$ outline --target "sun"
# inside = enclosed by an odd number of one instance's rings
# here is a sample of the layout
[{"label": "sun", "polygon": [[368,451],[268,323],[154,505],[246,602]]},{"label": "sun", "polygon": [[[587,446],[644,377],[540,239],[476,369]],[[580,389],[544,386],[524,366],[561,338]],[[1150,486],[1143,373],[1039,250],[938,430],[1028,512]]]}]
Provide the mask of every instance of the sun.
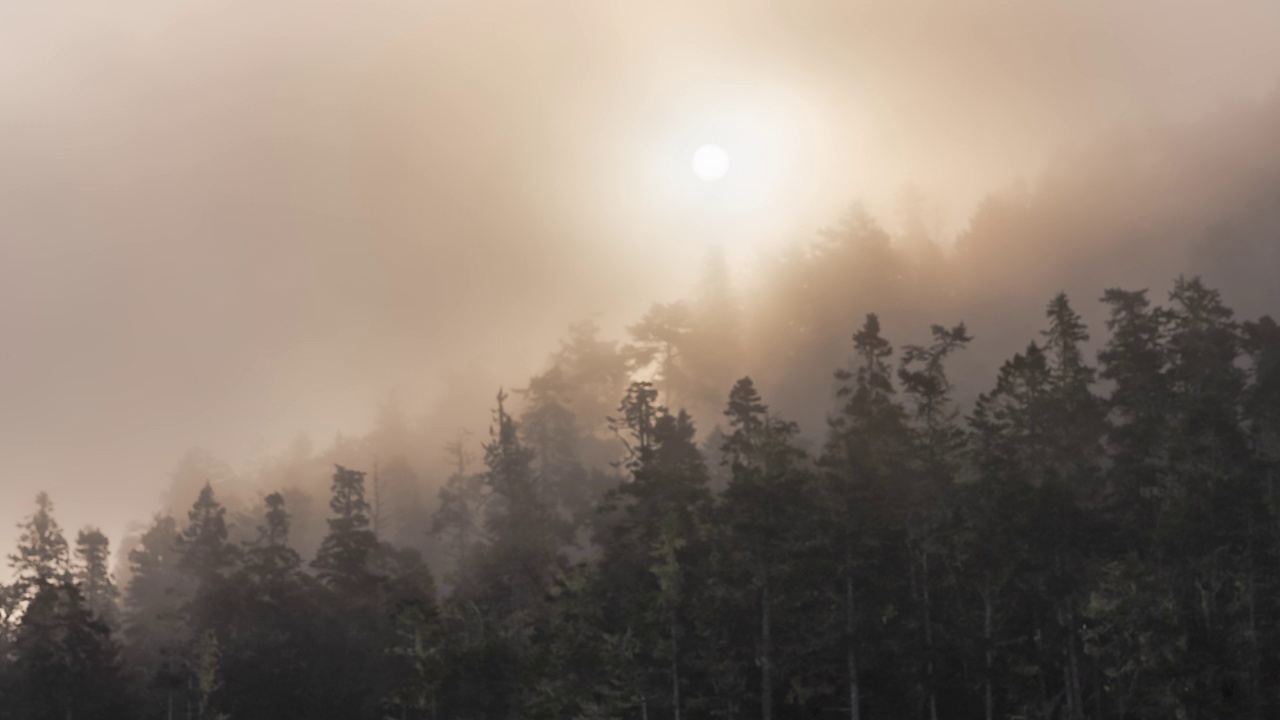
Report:
[{"label": "sun", "polygon": [[703,181],[712,182],[720,179],[726,175],[729,167],[729,158],[724,149],[716,145],[704,145],[695,152],[692,161],[692,166],[694,174]]}]

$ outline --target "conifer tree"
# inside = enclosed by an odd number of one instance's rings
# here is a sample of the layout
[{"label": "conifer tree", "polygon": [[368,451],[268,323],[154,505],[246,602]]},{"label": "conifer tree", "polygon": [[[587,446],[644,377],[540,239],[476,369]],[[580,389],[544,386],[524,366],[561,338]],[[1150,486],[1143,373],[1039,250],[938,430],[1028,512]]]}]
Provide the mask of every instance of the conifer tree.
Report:
[{"label": "conifer tree", "polygon": [[46,718],[101,718],[109,720],[132,718],[118,644],[112,639],[109,627],[92,613],[74,583],[65,575],[54,581],[40,582],[24,612],[12,648],[14,673],[5,702],[16,711],[12,717],[35,720]]},{"label": "conifer tree", "polygon": [[350,595],[369,590],[378,579],[373,573],[372,564],[379,544],[370,527],[369,506],[365,499],[364,473],[337,465],[332,479],[330,507],[334,515],[328,521],[329,531],[322,543],[312,564],[322,582],[340,593]]},{"label": "conifer tree", "polygon": [[42,587],[66,581],[71,573],[68,545],[60,527],[53,516],[53,504],[46,492],[40,492],[36,499],[37,510],[20,526],[22,531],[17,552],[8,557],[18,581],[28,595],[32,595]]},{"label": "conifer tree", "polygon": [[176,695],[187,680],[183,650],[189,637],[183,611],[191,596],[190,582],[181,569],[181,556],[177,549],[178,531],[176,521],[171,516],[157,516],[129,554],[130,578],[126,589],[124,608],[124,636],[126,640],[126,656],[138,675],[137,681],[143,692],[143,708],[149,714],[159,714],[172,708]]},{"label": "conifer tree", "polygon": [[732,388],[725,414],[730,432],[723,445],[724,463],[730,466],[733,475],[723,495],[720,526],[724,527],[718,565],[740,568],[755,595],[753,607],[741,608],[758,618],[754,659],[760,670],[759,699],[762,720],[773,718],[778,665],[778,641],[794,648],[795,641],[787,642],[796,627],[788,612],[795,606],[796,588],[803,587],[804,576],[796,571],[804,569],[810,549],[806,524],[814,515],[811,477],[803,465],[806,456],[794,445],[799,426],[770,415],[750,377],[743,377]]},{"label": "conifer tree", "polygon": [[107,565],[109,554],[109,541],[101,531],[95,528],[87,528],[80,531],[77,537],[76,552],[79,562],[76,572],[76,578],[87,605],[92,613],[110,627],[115,625],[118,619],[118,611],[117,604],[118,592],[111,578]]},{"label": "conifer tree", "polygon": [[829,422],[828,439],[822,462],[827,471],[827,503],[835,573],[840,591],[836,606],[840,608],[843,667],[850,720],[861,718],[862,696],[859,646],[869,645],[861,618],[876,616],[884,596],[870,592],[873,587],[884,587],[882,569],[897,563],[891,554],[902,539],[895,536],[905,513],[905,462],[910,443],[905,412],[896,399],[889,359],[893,352],[891,344],[881,335],[878,316],[869,313],[863,326],[853,336],[855,367],[836,371],[838,409]]},{"label": "conifer tree", "polygon": [[[601,525],[597,529],[597,541],[602,547],[602,572],[607,581],[627,590],[612,599],[605,620],[608,633],[633,633],[644,650],[649,671],[667,677],[665,696],[674,717],[679,717],[684,707],[681,697],[685,659],[682,644],[688,629],[690,606],[697,593],[698,569],[707,563],[706,528],[710,504],[705,463],[694,441],[694,426],[684,411],[674,416],[655,404],[657,393],[648,382],[635,382],[630,387],[613,422],[629,451],[626,467],[632,476],[608,495],[602,507]],[[657,686],[643,696],[661,696]]]},{"label": "conifer tree", "polygon": [[176,546],[180,555],[182,568],[193,578],[199,588],[210,588],[222,579],[231,569],[237,558],[237,549],[228,542],[228,527],[225,519],[226,509],[216,500],[211,484],[206,483],[201,490],[197,499],[188,512],[188,523],[176,539]]},{"label": "conifer tree", "polygon": [[456,440],[445,446],[454,469],[439,492],[438,506],[432,518],[430,533],[437,538],[443,538],[452,566],[451,580],[455,585],[467,579],[472,547],[482,539],[483,529],[482,525],[489,494],[482,475],[469,471],[468,464],[471,458],[463,444],[464,433]]},{"label": "conifer tree", "polygon": [[923,685],[929,720],[938,720],[936,649],[934,626],[934,600],[939,577],[934,559],[941,555],[945,560],[948,545],[943,514],[944,502],[950,496],[965,438],[963,430],[955,423],[959,412],[952,401],[953,388],[946,372],[946,360],[953,353],[963,348],[972,340],[961,322],[950,329],[936,324],[931,327],[933,342],[927,346],[909,345],[905,347],[898,375],[901,385],[911,404],[908,414],[912,447],[915,451],[907,528],[914,573],[918,572],[918,598],[920,633],[923,639]]},{"label": "conifer tree", "polygon": [[642,319],[627,329],[634,342],[633,361],[638,369],[654,363],[657,369],[655,387],[661,391],[664,405],[670,407],[697,401],[700,390],[688,366],[687,357],[695,330],[694,314],[688,304],[681,302],[666,304],[654,304]]}]

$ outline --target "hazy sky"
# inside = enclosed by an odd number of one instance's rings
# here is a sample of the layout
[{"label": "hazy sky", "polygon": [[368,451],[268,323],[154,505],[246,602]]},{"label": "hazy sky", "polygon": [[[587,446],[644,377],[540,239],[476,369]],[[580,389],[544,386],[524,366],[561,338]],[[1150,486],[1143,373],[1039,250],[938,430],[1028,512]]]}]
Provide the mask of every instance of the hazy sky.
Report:
[{"label": "hazy sky", "polygon": [[[459,374],[517,384],[540,365],[567,323],[593,312],[614,326],[649,303],[685,293],[709,244],[719,242],[741,257],[811,233],[857,195],[886,213],[903,182],[913,180],[946,203],[946,227],[960,227],[980,194],[1036,169],[1046,156],[1111,125],[1158,117],[1194,117],[1220,104],[1269,92],[1280,76],[1280,4],[1259,0],[1207,3],[1190,0],[911,2],[444,2],[437,0],[216,2],[0,0],[0,542],[8,553],[17,523],[40,488],[51,492],[64,527],[97,521],[117,540],[126,520],[146,518],[180,453],[194,444],[241,463],[257,442],[276,447],[302,429],[322,444],[337,430],[364,431],[377,399],[393,389],[424,402]],[[692,151],[707,141],[725,145],[733,164],[727,180],[708,187],[689,172]]]}]

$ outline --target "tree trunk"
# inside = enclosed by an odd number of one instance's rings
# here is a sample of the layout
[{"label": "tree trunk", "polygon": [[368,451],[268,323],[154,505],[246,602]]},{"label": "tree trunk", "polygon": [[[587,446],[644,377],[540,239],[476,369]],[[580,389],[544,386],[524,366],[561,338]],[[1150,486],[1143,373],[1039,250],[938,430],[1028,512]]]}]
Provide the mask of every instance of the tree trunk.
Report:
[{"label": "tree trunk", "polygon": [[[1042,642],[1036,641],[1036,656],[1040,664],[1040,670],[1037,674],[1040,696],[1041,717],[1045,720],[1049,720],[1052,708],[1044,666],[1046,665],[1046,651]],[[1038,619],[1033,628],[1034,632],[1033,637],[1044,638]],[[1056,705],[1057,700],[1055,699],[1051,702]]]},{"label": "tree trunk", "polygon": [[1092,680],[1094,688],[1093,692],[1094,702],[1094,716],[1095,720],[1104,720],[1105,716],[1104,699],[1104,692],[1102,678],[1101,663],[1099,659],[1095,657],[1092,664]]},{"label": "tree trunk", "polygon": [[681,716],[680,685],[678,658],[679,658],[676,622],[673,615],[670,626],[671,667],[672,691],[673,715],[674,720],[680,720]]},{"label": "tree trunk", "polygon": [[372,491],[373,489],[372,528],[375,539],[381,541],[383,534],[383,527],[384,519],[381,492],[381,484],[378,469],[378,461],[374,460],[373,466]]},{"label": "tree trunk", "polygon": [[1071,670],[1069,662],[1063,662],[1063,677],[1064,687],[1063,692],[1066,702],[1066,716],[1067,720],[1078,720],[1077,715],[1078,709],[1075,705],[1075,699],[1071,691],[1072,681]]},{"label": "tree trunk", "polygon": [[993,671],[993,615],[990,578],[984,584],[983,600],[984,604],[984,655],[985,665],[984,694],[985,720],[994,720],[992,677]]},{"label": "tree trunk", "polygon": [[1249,636],[1251,655],[1249,684],[1251,713],[1252,717],[1256,719],[1261,717],[1260,666],[1260,653],[1256,620],[1256,595],[1255,576],[1251,555],[1247,587],[1249,623]]},{"label": "tree trunk", "polygon": [[1072,696],[1072,702],[1075,709],[1075,720],[1085,720],[1085,712],[1080,674],[1080,667],[1077,646],[1077,640],[1074,620],[1067,636],[1068,646],[1068,655],[1071,683],[1069,690]]},{"label": "tree trunk", "polygon": [[858,682],[854,637],[854,587],[852,573],[852,549],[850,539],[846,538],[845,549],[845,627],[846,661],[848,688],[850,707],[850,720],[860,720],[860,692]]},{"label": "tree trunk", "polygon": [[770,600],[768,582],[762,586],[761,599],[761,713],[762,720],[771,720],[773,703],[772,692],[771,622],[770,613]]},{"label": "tree trunk", "polygon": [[934,652],[931,622],[931,604],[929,588],[929,575],[928,552],[924,551],[922,555],[922,586],[925,638],[928,655],[926,667],[926,675],[929,716],[930,720],[937,720],[937,709],[934,673]]}]

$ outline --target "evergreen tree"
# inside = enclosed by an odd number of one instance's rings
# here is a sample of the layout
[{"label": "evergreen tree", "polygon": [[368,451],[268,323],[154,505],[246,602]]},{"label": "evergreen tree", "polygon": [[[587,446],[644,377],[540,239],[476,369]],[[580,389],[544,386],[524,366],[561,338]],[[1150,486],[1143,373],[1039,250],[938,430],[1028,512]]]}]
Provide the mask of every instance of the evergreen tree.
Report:
[{"label": "evergreen tree", "polygon": [[175,698],[187,679],[184,649],[188,635],[183,610],[192,595],[189,581],[180,568],[181,557],[177,549],[178,530],[175,520],[168,516],[159,516],[142,536],[138,545],[129,552],[130,579],[125,593],[124,614],[124,633],[128,663],[135,670],[142,693],[143,708],[147,716],[159,716],[172,710]]},{"label": "evergreen tree", "polygon": [[201,490],[197,499],[187,514],[188,524],[177,537],[176,544],[180,557],[180,565],[193,579],[199,589],[208,589],[220,581],[231,569],[237,558],[237,549],[228,542],[228,527],[225,519],[226,509],[216,500],[211,485],[207,482]]},{"label": "evergreen tree", "polygon": [[94,616],[77,588],[66,576],[54,581],[40,582],[23,614],[12,648],[14,672],[6,699],[12,703],[13,717],[22,720],[63,720],[67,718],[133,718],[127,695],[119,647],[111,637],[109,626]]},{"label": "evergreen tree", "polygon": [[937,324],[931,327],[933,342],[927,346],[909,345],[905,347],[898,375],[901,385],[911,404],[908,416],[915,461],[912,465],[912,479],[907,526],[913,578],[917,578],[915,604],[918,608],[919,635],[924,643],[915,643],[924,659],[918,665],[923,671],[920,681],[929,720],[938,720],[938,644],[935,637],[935,600],[940,578],[938,559],[948,559],[949,539],[946,534],[945,502],[951,495],[966,435],[956,422],[959,412],[953,401],[953,386],[946,372],[945,361],[953,353],[965,347],[971,340],[963,323],[948,329]]},{"label": "evergreen tree", "polygon": [[77,537],[76,551],[79,561],[75,576],[87,605],[95,617],[112,627],[117,623],[118,617],[117,599],[118,592],[111,578],[107,565],[109,554],[109,541],[101,531],[95,528],[87,528],[80,531]]},{"label": "evergreen tree", "polygon": [[[649,677],[666,676],[666,701],[674,717],[679,718],[683,708],[681,697],[685,654],[681,647],[689,628],[689,614],[698,591],[697,580],[707,561],[706,529],[710,508],[706,466],[694,440],[693,422],[684,411],[674,416],[655,404],[656,392],[649,383],[633,382],[619,408],[619,416],[613,421],[630,453],[626,466],[632,477],[607,495],[596,537],[602,548],[602,578],[622,592],[612,599],[605,615],[606,632],[635,636],[643,653]],[[663,696],[656,686],[640,694],[645,698]]]},{"label": "evergreen tree", "polygon": [[821,462],[826,469],[826,489],[832,556],[831,567],[839,583],[836,604],[840,609],[843,670],[851,720],[860,720],[862,705],[860,657],[864,666],[870,653],[860,653],[876,640],[867,633],[872,626],[863,619],[880,616],[887,597],[871,589],[886,589],[893,578],[883,572],[901,561],[893,555],[902,550],[901,528],[903,524],[906,498],[905,465],[910,439],[904,408],[897,402],[889,360],[893,346],[881,335],[878,317],[869,313],[863,326],[853,336],[855,368],[837,370],[839,410],[830,418],[827,446]]},{"label": "evergreen tree", "polygon": [[660,389],[665,406],[676,407],[678,403],[696,402],[702,391],[687,364],[686,358],[695,330],[694,314],[688,304],[681,302],[666,304],[655,304],[638,323],[627,329],[634,342],[633,361],[638,369],[652,364],[656,366],[656,388]]},{"label": "evergreen tree", "polygon": [[332,481],[330,507],[335,516],[328,520],[329,531],[322,543],[312,564],[322,582],[339,593],[350,595],[369,590],[379,579],[373,572],[372,563],[379,543],[370,527],[369,506],[364,497],[364,485],[365,473],[337,465]]},{"label": "evergreen tree", "polygon": [[529,387],[521,392],[526,397],[526,407],[520,423],[522,440],[534,451],[543,503],[567,520],[580,521],[598,498],[601,489],[592,485],[593,476],[579,459],[579,449],[585,442],[576,414],[567,405],[573,396],[564,383],[564,374],[558,366],[530,380]]},{"label": "evergreen tree", "polygon": [[[723,445],[724,463],[732,468],[732,478],[724,493],[718,525],[726,536],[719,540],[718,566],[739,570],[755,597],[746,607],[726,608],[758,617],[754,659],[759,668],[759,701],[762,720],[772,719],[775,705],[774,688],[778,675],[778,643],[784,651],[798,646],[793,637],[797,624],[792,614],[797,606],[795,589],[804,586],[807,557],[810,553],[807,520],[814,516],[812,478],[804,466],[805,454],[794,445],[799,426],[771,416],[749,376],[738,381],[731,390],[725,414],[730,431]],[[733,581],[735,574],[731,570],[726,579]]]},{"label": "evergreen tree", "polygon": [[488,542],[479,563],[481,569],[480,592],[490,610],[500,622],[525,622],[529,613],[537,613],[557,568],[561,566],[560,545],[569,539],[569,527],[547,506],[540,488],[541,480],[534,468],[535,453],[521,442],[518,424],[505,408],[506,393],[499,391],[490,441],[484,445],[485,481],[489,497],[484,522]]},{"label": "evergreen tree", "polygon": [[453,569],[451,580],[455,585],[466,579],[471,551],[474,545],[482,539],[483,530],[482,522],[489,495],[482,474],[467,472],[470,455],[466,452],[461,435],[458,440],[448,444],[445,449],[452,461],[454,470],[440,490],[437,509],[433,515],[430,532],[433,536],[444,539]]},{"label": "evergreen tree", "polygon": [[474,548],[456,588],[452,605],[444,609],[465,650],[459,672],[474,674],[472,678],[459,678],[443,690],[454,712],[461,714],[482,713],[490,717],[524,716],[536,697],[535,684],[529,674],[535,650],[531,637],[547,622],[549,607],[547,599],[556,575],[565,568],[560,546],[571,538],[571,527],[544,503],[533,451],[521,442],[519,425],[506,409],[507,394],[499,390],[489,442],[484,444],[485,471],[482,476],[487,499],[483,521],[484,541]]},{"label": "evergreen tree", "polygon": [[53,517],[53,505],[47,493],[41,492],[36,497],[37,510],[19,527],[22,531],[17,552],[9,556],[10,563],[20,585],[28,596],[32,596],[43,587],[67,581],[71,575],[70,560],[67,542],[57,522]]}]

